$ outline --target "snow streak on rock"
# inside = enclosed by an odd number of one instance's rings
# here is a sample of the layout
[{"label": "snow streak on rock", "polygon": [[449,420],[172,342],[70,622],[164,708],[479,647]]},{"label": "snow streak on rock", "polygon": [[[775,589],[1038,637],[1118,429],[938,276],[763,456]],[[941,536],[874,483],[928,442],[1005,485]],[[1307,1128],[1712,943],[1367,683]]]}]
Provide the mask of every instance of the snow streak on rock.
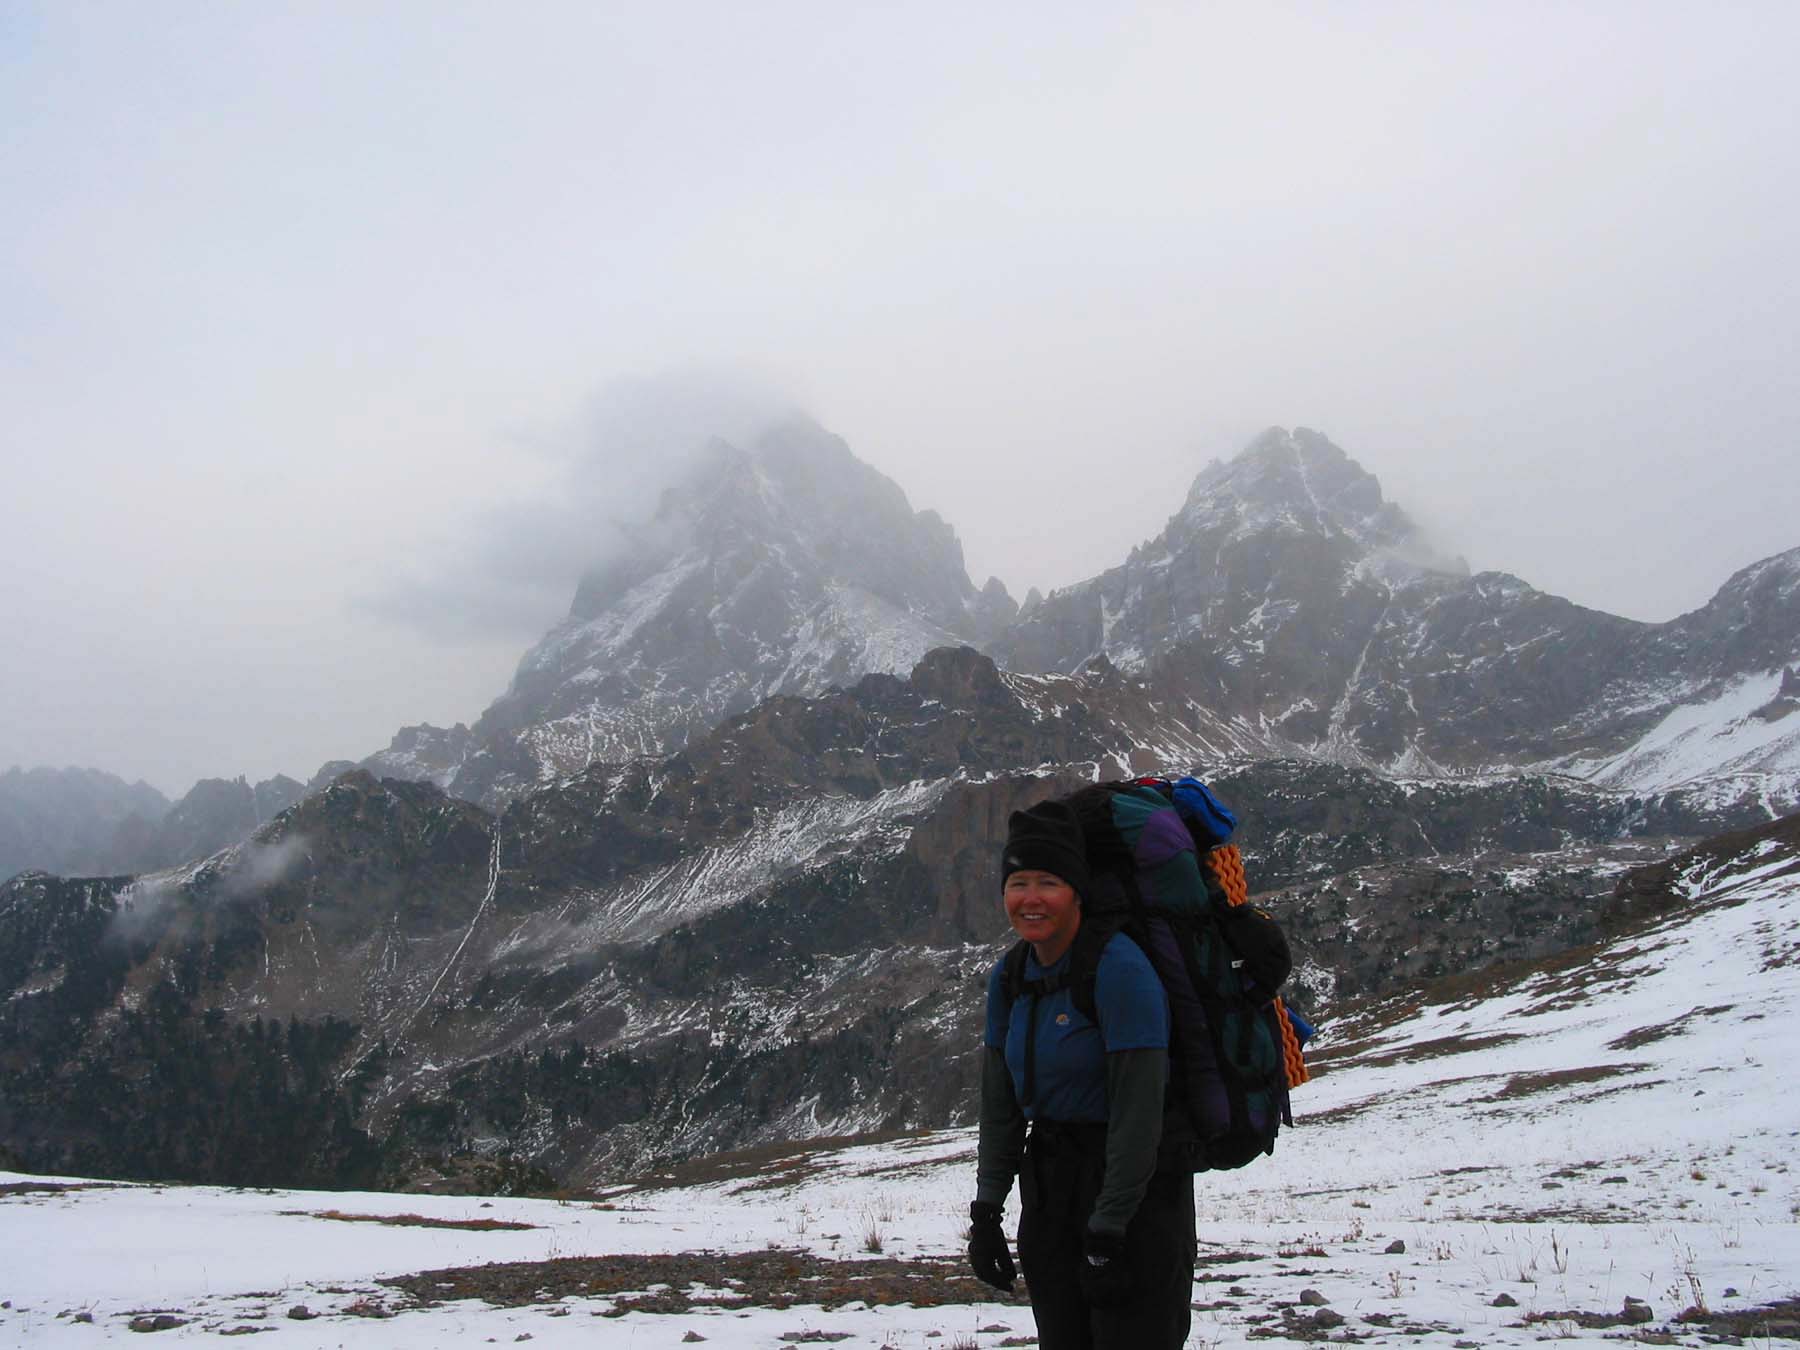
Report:
[{"label": "snow streak on rock", "polygon": [[919,781],[863,800],[843,797],[812,798],[777,810],[761,812],[751,830],[725,844],[700,850],[674,864],[636,878],[618,891],[593,895],[593,918],[581,926],[579,937],[586,942],[641,942],[719,909],[748,900],[782,876],[805,869],[826,857],[855,849],[868,856],[894,853],[904,845],[908,828],[901,822],[932,808],[950,786],[950,780]]},{"label": "snow streak on rock", "polygon": [[501,847],[501,831],[495,827],[488,868],[488,885],[459,944],[439,973],[413,1015],[414,1022],[421,1016],[461,957],[493,901],[499,878]]}]

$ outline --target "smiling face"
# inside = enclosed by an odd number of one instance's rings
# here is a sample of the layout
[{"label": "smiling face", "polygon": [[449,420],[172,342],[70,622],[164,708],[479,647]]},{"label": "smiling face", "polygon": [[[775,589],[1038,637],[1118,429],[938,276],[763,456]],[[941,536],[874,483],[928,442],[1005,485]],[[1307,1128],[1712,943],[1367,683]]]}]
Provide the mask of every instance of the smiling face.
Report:
[{"label": "smiling face", "polygon": [[1071,944],[1079,928],[1081,914],[1077,891],[1055,874],[1046,871],[1023,869],[1007,875],[1003,889],[1003,899],[1008,919],[1015,932],[1032,945],[1039,963],[1047,966],[1061,957]]}]

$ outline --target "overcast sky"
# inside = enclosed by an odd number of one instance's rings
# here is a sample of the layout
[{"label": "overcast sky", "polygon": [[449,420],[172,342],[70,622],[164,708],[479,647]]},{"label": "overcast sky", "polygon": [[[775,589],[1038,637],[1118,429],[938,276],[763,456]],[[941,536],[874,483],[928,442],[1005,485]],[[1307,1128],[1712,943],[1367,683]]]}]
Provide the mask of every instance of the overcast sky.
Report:
[{"label": "overcast sky", "polygon": [[[0,0],[0,498],[7,506],[0,602],[0,764],[92,764],[179,794],[201,775],[310,776],[324,759],[368,754],[405,722],[473,720],[503,687],[523,649],[567,608],[583,551],[644,500],[676,429],[631,435],[639,391],[697,388],[696,368],[793,400],[957,528],[976,584],[997,573],[1017,596],[1091,576],[1160,529],[1197,471],[1269,424],[1314,426],[1342,445],[1451,551],[1597,608],[1659,621],[1702,603],[1737,567],[1800,543],[1799,260],[1800,6],[1792,4],[907,4],[22,3]],[[742,412],[725,393],[682,426]]]}]

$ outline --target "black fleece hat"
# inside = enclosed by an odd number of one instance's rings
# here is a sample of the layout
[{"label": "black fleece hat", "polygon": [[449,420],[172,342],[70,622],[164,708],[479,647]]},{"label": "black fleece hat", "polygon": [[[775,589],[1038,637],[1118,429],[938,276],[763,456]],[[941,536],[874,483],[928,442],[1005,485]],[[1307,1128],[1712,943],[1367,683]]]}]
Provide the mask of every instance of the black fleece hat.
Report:
[{"label": "black fleece hat", "polygon": [[1083,835],[1074,810],[1063,800],[1047,800],[1028,809],[1011,813],[1002,866],[1002,887],[1013,872],[1024,870],[1038,870],[1054,874],[1074,888],[1084,898],[1092,886]]}]

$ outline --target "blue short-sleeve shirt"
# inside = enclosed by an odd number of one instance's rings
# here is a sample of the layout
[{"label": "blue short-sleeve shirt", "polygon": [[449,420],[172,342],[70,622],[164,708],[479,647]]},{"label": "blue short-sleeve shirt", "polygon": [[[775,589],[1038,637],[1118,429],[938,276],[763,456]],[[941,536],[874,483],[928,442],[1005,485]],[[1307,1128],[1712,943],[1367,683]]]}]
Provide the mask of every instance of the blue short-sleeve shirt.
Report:
[{"label": "blue short-sleeve shirt", "polygon": [[[1085,1017],[1074,1005],[1071,991],[1066,988],[1037,1000],[1035,1099],[1023,1109],[1027,1118],[1077,1123],[1103,1123],[1108,1119],[1105,1054],[1112,1051],[1149,1048],[1166,1049],[1170,1040],[1167,996],[1151,964],[1136,943],[1121,933],[1113,935],[1102,950],[1096,973],[1095,1002],[1099,1025]],[[1007,1007],[1002,960],[989,975],[985,1044],[1003,1050],[1018,1100],[1024,1101],[1026,1029],[1033,1001],[1026,995]],[[1067,953],[1046,971],[1028,951],[1024,973],[1027,981],[1066,970],[1072,954]]]}]

